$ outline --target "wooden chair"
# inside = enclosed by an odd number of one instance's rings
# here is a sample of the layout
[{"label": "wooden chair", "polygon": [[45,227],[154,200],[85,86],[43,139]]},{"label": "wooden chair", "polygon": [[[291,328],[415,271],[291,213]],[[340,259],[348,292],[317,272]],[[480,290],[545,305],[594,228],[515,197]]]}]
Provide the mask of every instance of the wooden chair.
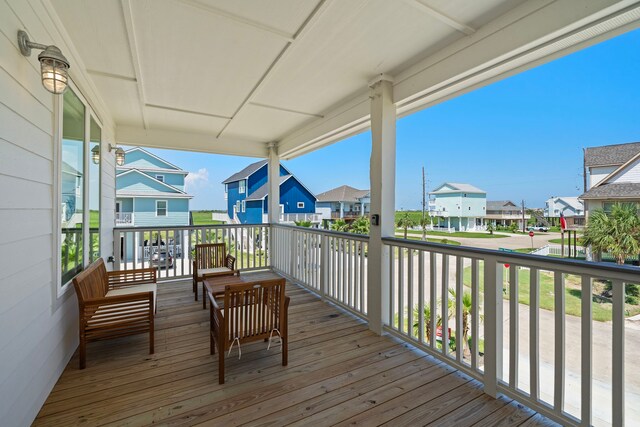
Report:
[{"label": "wooden chair", "polygon": [[149,332],[150,355],[154,353],[154,313],[156,304],[155,297],[157,287],[156,282],[156,268],[107,272],[102,258],[100,258],[72,280],[77,295],[79,307],[79,349],[80,369],[84,369],[86,365],[86,346],[88,342]]},{"label": "wooden chair", "polygon": [[288,362],[288,309],[290,298],[285,296],[285,279],[273,279],[241,285],[230,285],[226,287],[224,297],[224,307],[220,307],[213,296],[209,292],[210,306],[210,352],[213,356],[218,349],[219,383],[224,385],[224,367],[225,351],[229,350],[236,344],[241,356],[241,345],[253,341],[269,341],[269,346],[273,337],[280,336],[282,355],[282,365],[286,366]]},{"label": "wooden chair", "polygon": [[[195,245],[195,258],[193,262],[193,291],[195,294],[195,300],[198,301],[198,283],[202,281],[205,276],[210,277],[214,276],[238,274],[238,272],[235,268],[235,257],[226,254],[226,245],[223,243],[213,243],[211,244],[199,244]],[[203,290],[203,299],[207,298],[206,297]]]}]

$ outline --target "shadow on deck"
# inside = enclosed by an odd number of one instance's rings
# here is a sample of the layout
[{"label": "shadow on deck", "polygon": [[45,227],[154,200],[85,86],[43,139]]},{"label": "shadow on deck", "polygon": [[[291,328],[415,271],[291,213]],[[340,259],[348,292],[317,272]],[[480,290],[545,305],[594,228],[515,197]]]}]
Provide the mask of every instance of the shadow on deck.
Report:
[{"label": "shadow on deck", "polygon": [[[281,366],[279,347],[268,351],[262,342],[242,346],[242,360],[237,360],[237,351],[227,358],[226,385],[218,385],[216,356],[209,355],[208,314],[193,297],[190,280],[159,284],[158,305],[156,320],[156,353],[149,356],[147,336],[143,335],[89,344],[86,370],[79,371],[77,354],[73,357],[35,420],[35,425],[148,425],[156,422],[164,425],[205,423],[219,425],[377,425],[443,425],[522,426],[555,425],[544,417],[508,398],[493,399],[483,393],[480,383],[405,344],[371,333],[365,324],[296,285],[288,284],[287,293],[291,298],[289,325],[289,366]],[[274,273],[250,273],[268,277]]]}]

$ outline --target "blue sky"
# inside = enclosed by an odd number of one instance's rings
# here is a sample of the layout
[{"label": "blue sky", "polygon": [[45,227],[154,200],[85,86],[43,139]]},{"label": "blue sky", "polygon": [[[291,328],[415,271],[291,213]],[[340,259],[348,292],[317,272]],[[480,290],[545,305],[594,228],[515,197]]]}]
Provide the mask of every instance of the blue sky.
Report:
[{"label": "blue sky", "polygon": [[[396,208],[419,209],[421,202],[421,167],[426,169],[428,190],[446,181],[470,183],[486,191],[488,200],[511,200],[517,203],[524,199],[528,207],[542,207],[546,199],[554,195],[575,196],[582,193],[582,149],[586,147],[640,141],[640,30],[636,30],[398,120],[397,128]],[[282,163],[316,194],[344,184],[362,189],[369,188],[370,133],[366,132],[298,158]],[[195,196],[191,203],[191,210],[224,208],[223,186],[219,182],[257,159],[152,149],[154,153],[193,173],[189,178],[188,191]]]}]

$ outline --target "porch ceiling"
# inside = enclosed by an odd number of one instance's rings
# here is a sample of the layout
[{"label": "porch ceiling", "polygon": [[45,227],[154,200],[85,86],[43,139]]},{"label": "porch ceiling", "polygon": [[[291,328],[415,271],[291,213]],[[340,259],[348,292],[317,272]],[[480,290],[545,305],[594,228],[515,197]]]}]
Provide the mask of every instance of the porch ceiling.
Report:
[{"label": "porch ceiling", "polygon": [[107,0],[96,2],[77,0],[42,0],[66,45],[70,47],[71,74],[87,84],[116,126],[118,142],[139,145],[265,157],[267,142],[278,142],[280,154],[288,159],[368,128],[369,99],[368,83],[382,73],[394,79],[394,100],[403,115],[499,78],[637,26],[640,15],[639,1],[594,0],[587,2],[580,0],[480,0],[471,2],[464,0],[282,0],[266,2],[261,0]]}]

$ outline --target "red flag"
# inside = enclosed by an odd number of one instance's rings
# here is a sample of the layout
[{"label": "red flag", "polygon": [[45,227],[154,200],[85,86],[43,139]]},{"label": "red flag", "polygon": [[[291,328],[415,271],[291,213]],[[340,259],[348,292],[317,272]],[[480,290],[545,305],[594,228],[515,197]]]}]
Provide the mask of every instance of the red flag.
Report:
[{"label": "red flag", "polygon": [[567,226],[567,223],[565,218],[562,212],[560,215],[560,226],[562,231],[566,230]]}]

